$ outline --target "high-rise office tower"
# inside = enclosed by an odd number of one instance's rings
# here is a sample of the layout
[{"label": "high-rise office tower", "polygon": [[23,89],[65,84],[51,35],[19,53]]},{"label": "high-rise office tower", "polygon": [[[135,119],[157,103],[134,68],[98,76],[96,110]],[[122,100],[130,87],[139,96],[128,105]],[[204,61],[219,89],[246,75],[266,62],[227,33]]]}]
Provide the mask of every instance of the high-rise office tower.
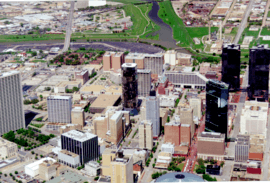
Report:
[{"label": "high-rise office tower", "polygon": [[141,123],[139,125],[139,147],[142,148],[146,148],[150,150],[152,150],[153,146],[153,125],[151,121],[149,120],[143,120],[145,121],[141,121]]},{"label": "high-rise office tower", "polygon": [[23,107],[23,98],[21,81],[21,77],[20,72],[16,71],[12,71],[4,73],[0,74],[0,87],[1,85],[0,94],[0,135],[2,135],[10,131],[14,131],[19,129],[21,128],[25,128],[25,117]]},{"label": "high-rise office tower", "polygon": [[249,64],[249,83],[248,94],[249,100],[254,100],[256,97],[258,100],[262,100],[267,101],[268,99],[268,92],[269,82],[268,84],[269,76],[269,66],[270,50],[267,45],[260,45],[255,47],[255,46],[250,49],[250,52],[249,57],[250,55]]},{"label": "high-rise office tower", "polygon": [[227,134],[228,128],[227,129],[228,123],[228,113],[227,115],[228,109],[228,94],[229,90],[228,89],[229,85],[223,82],[216,80],[209,80],[206,85],[206,114],[205,127],[205,131],[211,132],[215,132],[224,133],[226,138],[227,138]]},{"label": "high-rise office tower", "polygon": [[[95,135],[88,132],[85,132],[77,130],[72,130],[70,131],[62,134],[61,137],[61,148],[62,150],[66,150],[72,153],[79,155],[79,159],[80,165],[84,164],[90,161],[93,161],[98,160],[99,156],[98,136]],[[70,161],[69,160],[68,158],[65,158],[65,155],[63,155],[61,161],[66,162]],[[70,159],[71,161],[71,156]]]},{"label": "high-rise office tower", "polygon": [[138,96],[141,96],[146,97],[150,95],[151,85],[151,70],[139,70],[138,68],[137,72],[138,76]]},{"label": "high-rise office tower", "polygon": [[195,125],[193,119],[193,108],[189,106],[187,107],[182,107],[179,109],[180,113],[180,120],[181,124],[189,124],[191,129],[191,137],[193,137],[195,132]]},{"label": "high-rise office tower", "polygon": [[49,122],[60,123],[71,123],[71,118],[72,104],[72,100],[70,96],[49,96],[47,99],[48,116],[48,120]]},{"label": "high-rise office tower", "polygon": [[249,151],[250,145],[249,140],[250,140],[248,135],[239,135],[238,134],[236,143],[235,148],[235,161],[238,162],[246,162],[249,158]]},{"label": "high-rise office tower", "polygon": [[138,81],[137,68],[137,64],[135,63],[124,63],[122,66],[122,92],[123,107],[126,109],[133,109],[137,108],[138,100]]},{"label": "high-rise office tower", "polygon": [[222,81],[228,84],[229,84],[229,89],[239,89],[240,87],[240,54],[241,56],[240,49],[240,45],[232,44],[225,44],[223,45],[222,54]]},{"label": "high-rise office tower", "polygon": [[146,97],[146,120],[150,120],[153,124],[153,137],[157,138],[160,134],[160,114],[159,103],[159,99],[158,97],[150,96],[148,97]]},{"label": "high-rise office tower", "polygon": [[193,97],[195,98],[190,98],[189,101],[190,105],[193,109],[193,116],[198,117],[199,121],[201,119],[201,115],[202,111],[201,112],[202,108],[202,103],[201,98],[197,98]]}]

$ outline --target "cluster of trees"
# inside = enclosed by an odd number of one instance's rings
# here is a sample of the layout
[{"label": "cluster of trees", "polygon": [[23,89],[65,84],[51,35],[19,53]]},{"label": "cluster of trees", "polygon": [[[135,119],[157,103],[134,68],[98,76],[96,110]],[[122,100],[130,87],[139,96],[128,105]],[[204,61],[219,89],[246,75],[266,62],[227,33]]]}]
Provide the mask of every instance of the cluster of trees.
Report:
[{"label": "cluster of trees", "polygon": [[73,89],[66,89],[66,93],[73,93],[80,90],[79,89],[78,87],[73,87]]},{"label": "cluster of trees", "polygon": [[213,179],[210,175],[207,174],[204,174],[203,177],[204,180],[211,181],[216,181],[218,180],[214,177]]},{"label": "cluster of trees", "polygon": [[90,79],[96,76],[98,74],[95,72],[89,76],[89,80]]},{"label": "cluster of trees", "polygon": [[152,152],[154,152],[155,153],[157,149],[157,147],[159,144],[159,142],[157,142],[157,144],[152,148]]},{"label": "cluster of trees", "polygon": [[197,160],[197,161],[199,165],[200,166],[196,169],[196,173],[199,174],[205,174],[206,168],[204,165],[204,162],[201,158]]},{"label": "cluster of trees", "polygon": [[162,175],[167,174],[167,171],[163,171],[162,173],[157,172],[152,174],[152,179],[156,179]]},{"label": "cluster of trees", "polygon": [[[25,147],[25,150],[30,150],[34,148],[38,147],[43,144],[48,143],[49,139],[55,137],[55,135],[51,134],[49,136],[42,134],[38,134],[40,135],[35,134],[35,133],[32,128],[26,129],[20,128],[22,129],[17,130],[17,134],[21,134],[22,135],[18,138],[16,138],[16,134],[12,131],[9,132],[4,134],[3,137],[4,138],[21,146]],[[28,137],[34,139],[34,138],[38,141],[41,143],[39,144],[32,142],[31,142],[24,138],[24,137]],[[37,130],[35,131],[40,131],[38,130]]]},{"label": "cluster of trees", "polygon": [[84,164],[81,166],[77,167],[78,170],[80,170],[84,168]]},{"label": "cluster of trees", "polygon": [[195,59],[200,63],[204,62],[217,63],[215,64],[219,63],[220,59],[219,57],[207,56],[203,57],[199,56],[194,56]]},{"label": "cluster of trees", "polygon": [[39,100],[38,99],[34,99],[30,100],[26,99],[25,101],[24,99],[24,104],[26,105],[31,104],[35,104],[39,102]]},{"label": "cluster of trees", "polygon": [[173,159],[168,168],[169,171],[172,171],[181,172],[181,170],[178,166],[178,164],[183,163],[181,162],[185,161],[185,157],[180,157],[176,158],[173,158]]}]

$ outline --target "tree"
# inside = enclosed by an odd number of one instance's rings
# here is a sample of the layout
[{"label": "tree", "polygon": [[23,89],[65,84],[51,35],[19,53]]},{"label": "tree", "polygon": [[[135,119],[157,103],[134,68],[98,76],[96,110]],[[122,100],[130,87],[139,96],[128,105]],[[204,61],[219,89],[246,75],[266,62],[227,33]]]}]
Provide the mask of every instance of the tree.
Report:
[{"label": "tree", "polygon": [[7,177],[7,174],[4,174],[5,177]]},{"label": "tree", "polygon": [[31,55],[34,56],[32,57],[37,56],[37,52],[32,52]]},{"label": "tree", "polygon": [[155,164],[152,164],[153,169],[155,166]]},{"label": "tree", "polygon": [[170,122],[170,117],[168,115],[167,120],[167,122]]},{"label": "tree", "polygon": [[12,178],[13,174],[12,173],[9,174]]},{"label": "tree", "polygon": [[193,73],[195,71],[195,67],[193,67],[192,70]]},{"label": "tree", "polygon": [[42,95],[39,96],[42,102],[43,99],[43,96]]},{"label": "tree", "polygon": [[18,171],[13,172],[16,174],[18,174]]},{"label": "tree", "polygon": [[93,179],[96,181],[99,179],[99,176],[98,176]]},{"label": "tree", "polygon": [[20,23],[20,26],[23,27],[25,25],[22,23]]}]

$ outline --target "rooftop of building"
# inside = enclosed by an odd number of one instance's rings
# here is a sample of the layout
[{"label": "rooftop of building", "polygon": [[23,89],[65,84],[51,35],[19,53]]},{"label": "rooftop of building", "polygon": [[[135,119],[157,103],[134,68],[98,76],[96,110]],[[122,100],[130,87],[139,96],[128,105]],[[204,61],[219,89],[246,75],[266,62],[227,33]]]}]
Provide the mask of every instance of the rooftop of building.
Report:
[{"label": "rooftop of building", "polygon": [[31,169],[34,170],[38,170],[39,169],[39,165],[43,163],[45,161],[51,161],[55,163],[56,162],[57,162],[55,159],[48,157],[44,158],[43,158],[39,160],[25,166],[25,168]]},{"label": "rooftop of building", "polygon": [[91,86],[86,86],[81,89],[80,91],[83,92],[103,92],[107,93],[105,92],[110,92],[114,94],[117,93],[117,94],[120,93],[121,95],[122,91],[122,87],[120,86],[111,86],[107,87],[103,85],[89,85]]},{"label": "rooftop of building", "polygon": [[161,176],[152,182],[160,183],[158,182],[205,182],[204,179],[203,179],[199,176],[191,173],[181,172],[175,172],[173,173],[168,173]]},{"label": "rooftop of building", "polygon": [[167,77],[166,76],[162,76],[160,79],[160,83],[165,83],[167,81]]},{"label": "rooftop of building", "polygon": [[96,99],[91,105],[91,108],[106,108],[108,106],[114,106],[117,101],[119,100],[120,96],[121,95],[111,95],[101,94],[103,95],[99,95]]},{"label": "rooftop of building", "polygon": [[78,156],[79,156],[79,155],[69,151],[65,150],[61,150],[60,153],[70,156],[74,158]]},{"label": "rooftop of building", "polygon": [[57,87],[66,87],[68,85],[79,85],[80,83],[80,81],[62,81],[55,86]]},{"label": "rooftop of building", "polygon": [[15,74],[19,74],[21,72],[17,71],[10,71],[8,72],[0,73],[0,78],[3,77],[10,76]]},{"label": "rooftop of building", "polygon": [[255,51],[257,49],[269,49],[269,48],[268,44],[262,44],[260,45],[254,46],[249,50],[251,51]]},{"label": "rooftop of building", "polygon": [[165,123],[165,126],[180,126],[182,124],[179,122],[171,121],[173,122]]},{"label": "rooftop of building", "polygon": [[126,55],[125,59],[144,59],[144,54],[142,53],[128,53],[130,54]]},{"label": "rooftop of building", "polygon": [[224,48],[232,49],[239,50],[240,50],[240,45],[238,44],[224,44],[223,47]]},{"label": "rooftop of building", "polygon": [[143,69],[137,69],[137,73],[147,73],[147,74],[151,73],[151,70]]},{"label": "rooftop of building", "polygon": [[151,120],[143,120],[138,124],[141,125],[150,125],[151,127],[152,123]]},{"label": "rooftop of building", "polygon": [[228,89],[229,85],[224,82],[214,79],[209,79],[208,83],[209,81],[209,83],[218,85],[223,88],[226,89]]},{"label": "rooftop of building", "polygon": [[81,107],[74,107],[72,110],[72,112],[83,112],[85,110]]},{"label": "rooftop of building", "polygon": [[51,99],[58,100],[58,99],[61,100],[67,100],[71,99],[71,96],[64,96],[50,95],[52,96],[48,96],[47,99]]},{"label": "rooftop of building", "polygon": [[220,138],[225,139],[225,134],[214,132],[202,132],[201,135],[200,133],[198,137],[209,138]]},{"label": "rooftop of building", "polygon": [[76,75],[83,75],[89,71],[87,70],[79,70],[74,72],[76,72]]},{"label": "rooftop of building", "polygon": [[62,134],[62,136],[68,137],[75,140],[82,142],[93,138],[97,137],[97,136],[91,133],[87,132],[85,132],[77,130],[72,130],[68,132]]},{"label": "rooftop of building", "polygon": [[135,63],[124,63],[123,65],[122,63],[122,68],[136,68],[137,66],[137,64]]},{"label": "rooftop of building", "polygon": [[90,161],[85,165],[95,168],[99,168],[101,165],[98,163],[94,161]]},{"label": "rooftop of building", "polygon": [[0,137],[0,147],[5,146],[9,146],[16,145],[16,143],[14,143],[5,139],[4,139]]}]

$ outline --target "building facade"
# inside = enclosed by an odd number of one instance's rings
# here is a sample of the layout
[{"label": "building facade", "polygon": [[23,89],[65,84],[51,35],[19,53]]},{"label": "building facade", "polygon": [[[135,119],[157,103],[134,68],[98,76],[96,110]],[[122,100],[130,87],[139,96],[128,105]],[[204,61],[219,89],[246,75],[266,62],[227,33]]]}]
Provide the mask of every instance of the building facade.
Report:
[{"label": "building facade", "polygon": [[139,125],[139,148],[141,148],[145,149],[145,148],[149,150],[152,150],[153,146],[153,125],[151,121],[149,120],[143,120],[145,121],[141,121],[141,123]]},{"label": "building facade", "polygon": [[150,120],[152,122],[153,126],[153,137],[157,138],[160,134],[160,111],[159,98],[157,97],[150,96],[146,98],[146,120]]},{"label": "building facade", "polygon": [[66,150],[75,154],[79,155],[80,162],[80,166],[81,165],[93,160],[98,160],[99,156],[99,152],[98,137],[95,135],[87,132],[83,132],[78,130],[72,130],[70,131],[62,134],[61,137],[61,148],[62,150]]},{"label": "building facade", "polygon": [[225,134],[210,132],[202,132],[202,133],[198,135],[198,143],[197,154],[197,158],[202,158],[203,160],[207,160],[212,159],[220,161],[224,160],[225,146]]},{"label": "building facade", "polygon": [[137,68],[137,64],[133,63],[124,63],[122,66],[122,92],[123,107],[128,109],[132,109],[137,108],[138,102],[138,81]]},{"label": "building facade", "polygon": [[1,160],[3,157],[4,159],[17,156],[18,151],[18,147],[16,143],[11,142],[2,138],[0,138],[0,156]]},{"label": "building facade", "polygon": [[190,98],[189,101],[190,105],[193,109],[193,116],[198,117],[198,119],[201,119],[202,115],[202,103],[201,98],[193,97],[194,98]]},{"label": "building facade", "polygon": [[239,135],[238,134],[237,139],[235,147],[235,161],[238,162],[247,162],[247,161],[249,157],[249,149],[250,145],[249,140],[249,136],[245,135]]},{"label": "building facade", "polygon": [[192,109],[189,105],[189,107],[180,107],[179,111],[180,113],[179,112],[180,116],[180,120],[181,124],[186,124],[190,125],[191,131],[191,135],[193,138],[195,131],[195,125],[193,119],[193,107]]},{"label": "building facade", "polygon": [[167,63],[173,66],[176,65],[176,51],[174,50],[168,50],[164,55],[164,59],[165,63]]},{"label": "building facade", "polygon": [[122,52],[106,52],[103,56],[103,70],[106,71],[112,71],[116,72],[117,70],[121,69],[121,66],[124,62],[124,53]]},{"label": "building facade", "polygon": [[50,96],[48,97],[47,98],[48,117],[48,121],[50,122],[57,123],[71,123],[71,116],[72,104],[72,100],[70,96]]},{"label": "building facade", "polygon": [[82,126],[83,128],[85,121],[85,117],[84,110],[80,107],[76,107],[72,109],[71,114],[71,118],[72,124],[78,124]]},{"label": "building facade", "polygon": [[240,57],[241,53],[240,49],[240,45],[230,44],[225,44],[223,45],[222,54],[222,81],[228,84],[229,86],[229,90],[230,88],[235,89],[239,89],[240,87]]},{"label": "building facade", "polygon": [[145,54],[145,61],[144,66],[145,64],[145,69],[150,70],[151,70],[151,74],[158,76],[156,75],[162,75],[163,71],[164,57],[163,55],[159,54]]},{"label": "building facade", "polygon": [[228,126],[228,87],[230,87],[226,83],[216,80],[210,80],[207,82],[206,89],[206,112],[205,127],[205,131],[211,132],[215,132],[224,133],[227,140]]},{"label": "building facade", "polygon": [[260,45],[256,47],[252,47],[250,50],[249,57],[249,83],[248,94],[249,100],[253,100],[256,98],[259,100],[268,101],[269,73],[269,64],[270,50],[267,45]]},{"label": "building facade", "polygon": [[16,71],[12,71],[0,74],[0,84],[1,88],[0,97],[0,135],[2,135],[10,131],[15,131],[21,128],[25,128],[25,116],[23,108],[23,98],[21,81],[21,77],[20,72]]},{"label": "building facade", "polygon": [[246,100],[245,104],[244,109],[242,109],[242,113],[240,119],[240,134],[245,135],[252,135],[259,134],[264,136],[265,138],[267,133],[267,129],[268,113],[268,102],[247,101]]},{"label": "building facade", "polygon": [[138,78],[138,96],[142,97],[146,97],[150,95],[151,85],[151,71],[149,70],[137,70]]},{"label": "building facade", "polygon": [[176,86],[174,87],[185,87],[196,88],[200,88],[204,89],[206,86],[206,82],[209,80],[204,76],[202,75],[198,72],[190,72],[172,71],[167,71],[169,72],[165,72],[165,76],[168,78],[169,82],[170,82]]}]

